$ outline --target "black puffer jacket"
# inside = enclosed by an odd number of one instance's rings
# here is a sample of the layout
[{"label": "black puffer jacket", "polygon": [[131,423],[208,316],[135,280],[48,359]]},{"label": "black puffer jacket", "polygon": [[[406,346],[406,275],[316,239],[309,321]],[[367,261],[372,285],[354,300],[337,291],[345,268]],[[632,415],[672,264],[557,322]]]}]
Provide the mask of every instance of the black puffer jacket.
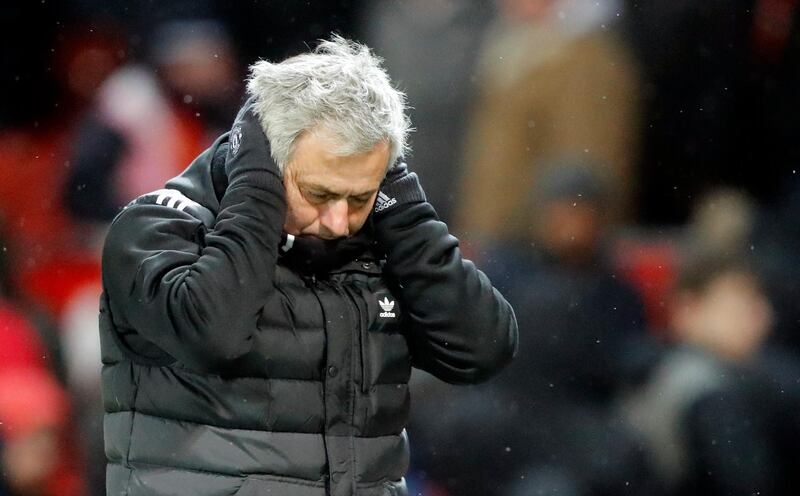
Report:
[{"label": "black puffer jacket", "polygon": [[[103,256],[104,295],[101,304],[101,325],[108,495],[158,495],[227,496],[284,495],[406,495],[403,477],[408,465],[408,442],[404,431],[409,409],[408,381],[413,364],[451,383],[473,383],[486,379],[510,360],[516,348],[517,330],[512,310],[481,272],[460,256],[458,244],[427,202],[418,202],[388,213],[351,240],[316,252],[301,243],[284,254],[279,250],[285,207],[283,185],[277,176],[255,166],[242,168],[223,189],[214,179],[219,163],[231,160],[226,134],[165,189],[139,198],[118,215],[109,231]],[[266,145],[242,154],[249,161],[269,161]]]}]

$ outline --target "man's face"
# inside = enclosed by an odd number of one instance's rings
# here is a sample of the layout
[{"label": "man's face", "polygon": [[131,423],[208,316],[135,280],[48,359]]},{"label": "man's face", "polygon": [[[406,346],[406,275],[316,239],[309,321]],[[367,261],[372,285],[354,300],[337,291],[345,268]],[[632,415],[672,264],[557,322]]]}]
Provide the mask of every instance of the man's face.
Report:
[{"label": "man's face", "polygon": [[732,271],[718,275],[704,290],[698,292],[684,291],[676,295],[671,317],[673,327],[679,337],[685,341],[701,346],[726,358],[737,360],[745,359],[755,354],[769,335],[774,321],[773,309],[772,305],[752,274],[744,272]]},{"label": "man's face", "polygon": [[288,234],[316,237],[327,240],[354,235],[362,228],[371,210],[381,182],[384,178],[389,157],[389,145],[383,141],[366,153],[348,156],[341,156],[331,153],[332,141],[323,135],[307,132],[297,138],[292,156],[284,171],[284,181],[288,209],[284,229]]},{"label": "man's face", "polygon": [[597,206],[593,202],[585,201],[576,201],[562,199],[551,201],[538,212],[542,217],[539,236],[545,247],[563,263],[574,265],[582,265],[592,262],[599,248],[603,229],[602,222]]}]

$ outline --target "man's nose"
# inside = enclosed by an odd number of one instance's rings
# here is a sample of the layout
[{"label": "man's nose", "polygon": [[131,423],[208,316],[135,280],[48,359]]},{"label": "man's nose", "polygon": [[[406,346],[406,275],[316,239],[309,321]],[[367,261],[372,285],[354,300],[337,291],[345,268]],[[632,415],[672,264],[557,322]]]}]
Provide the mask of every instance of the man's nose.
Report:
[{"label": "man's nose", "polygon": [[348,208],[348,204],[345,198],[327,202],[320,216],[321,225],[328,231],[332,237],[341,237],[349,235]]}]

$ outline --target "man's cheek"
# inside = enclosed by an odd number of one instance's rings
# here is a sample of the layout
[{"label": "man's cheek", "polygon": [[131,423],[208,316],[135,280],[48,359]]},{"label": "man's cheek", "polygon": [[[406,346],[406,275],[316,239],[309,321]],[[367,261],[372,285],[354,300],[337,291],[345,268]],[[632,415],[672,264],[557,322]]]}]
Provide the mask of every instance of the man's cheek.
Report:
[{"label": "man's cheek", "polygon": [[286,223],[284,228],[288,233],[297,235],[304,234],[306,229],[314,224],[318,217],[318,213],[315,207],[302,200],[300,201],[288,204],[287,208]]},{"label": "man's cheek", "polygon": [[365,224],[370,212],[371,212],[371,208],[367,208],[357,214],[350,216],[349,221],[349,228],[351,235],[357,233]]}]

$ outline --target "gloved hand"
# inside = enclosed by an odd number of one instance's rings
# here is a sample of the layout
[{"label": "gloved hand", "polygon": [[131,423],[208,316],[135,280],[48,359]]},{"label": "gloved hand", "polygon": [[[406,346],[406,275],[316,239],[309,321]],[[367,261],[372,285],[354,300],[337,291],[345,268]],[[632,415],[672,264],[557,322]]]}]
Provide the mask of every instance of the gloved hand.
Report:
[{"label": "gloved hand", "polygon": [[256,115],[253,110],[255,98],[251,96],[240,110],[234,122],[229,135],[229,145],[225,160],[225,170],[229,183],[234,181],[235,177],[244,172],[255,170],[268,172],[280,179],[282,176],[271,155],[269,143]]},{"label": "gloved hand", "polygon": [[379,221],[392,212],[402,210],[405,206],[426,201],[425,194],[421,187],[417,174],[409,171],[406,163],[402,162],[398,162],[389,170],[380,187],[373,210],[373,220]]}]

